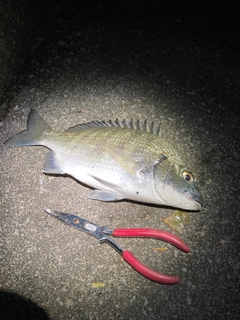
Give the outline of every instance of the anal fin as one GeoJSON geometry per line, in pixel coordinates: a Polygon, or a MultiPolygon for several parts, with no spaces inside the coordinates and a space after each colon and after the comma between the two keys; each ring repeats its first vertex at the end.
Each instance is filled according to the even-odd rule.
{"type": "Polygon", "coordinates": [[[43,171],[44,173],[53,174],[65,174],[59,165],[57,160],[56,155],[53,151],[49,151],[47,154],[44,165],[43,171]]]}

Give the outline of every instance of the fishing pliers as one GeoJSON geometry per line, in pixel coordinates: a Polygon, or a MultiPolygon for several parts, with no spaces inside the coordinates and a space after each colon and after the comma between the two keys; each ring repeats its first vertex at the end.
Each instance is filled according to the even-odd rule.
{"type": "Polygon", "coordinates": [[[189,248],[185,242],[176,236],[168,232],[161,230],[151,229],[145,228],[141,228],[119,229],[111,230],[106,226],[100,226],[96,224],[72,214],[69,214],[45,208],[45,212],[67,224],[82,231],[99,239],[100,243],[106,242],[113,247],[116,251],[122,255],[123,259],[131,265],[134,269],[147,278],[153,281],[164,284],[175,284],[179,282],[179,278],[175,276],[170,276],[155,272],[141,263],[131,252],[123,249],[115,242],[108,236],[119,237],[140,237],[155,238],[163,240],[168,242],[172,244],[184,252],[189,252],[189,248]]]}

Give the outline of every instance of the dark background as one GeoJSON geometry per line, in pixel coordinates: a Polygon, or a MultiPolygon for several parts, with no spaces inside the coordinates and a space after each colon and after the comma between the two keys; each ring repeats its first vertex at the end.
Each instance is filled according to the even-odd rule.
{"type": "MultiPolygon", "coordinates": [[[[44,59],[47,54],[46,47],[57,37],[61,34],[63,35],[69,32],[69,28],[83,21],[93,25],[99,24],[104,26],[118,23],[120,32],[124,26],[124,32],[142,29],[154,34],[159,28],[163,28],[164,36],[178,38],[182,36],[189,37],[192,42],[198,43],[198,41],[209,42],[209,47],[221,49],[228,47],[229,51],[228,63],[238,63],[239,43],[239,15],[240,11],[238,1],[163,1],[112,1],[108,0],[100,1],[50,0],[40,1],[22,0],[16,1],[12,0],[8,1],[0,0],[0,7],[0,102],[8,97],[6,90],[11,91],[11,87],[17,80],[26,74],[33,59],[39,62],[44,59]]],[[[94,39],[89,39],[93,46],[94,39]]],[[[109,30],[111,37],[115,35],[109,30]]]]}

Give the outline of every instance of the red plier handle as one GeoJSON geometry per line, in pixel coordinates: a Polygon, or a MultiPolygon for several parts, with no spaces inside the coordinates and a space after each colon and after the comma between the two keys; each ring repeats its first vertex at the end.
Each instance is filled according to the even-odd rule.
{"type": "MultiPolygon", "coordinates": [[[[190,251],[190,249],[185,242],[176,236],[168,232],[160,230],[152,229],[140,228],[132,229],[117,229],[112,232],[113,237],[142,237],[155,238],[163,240],[168,242],[174,245],[186,253],[190,251]]],[[[179,283],[179,278],[175,276],[170,276],[166,275],[156,272],[142,264],[132,253],[126,250],[123,250],[122,255],[125,261],[129,263],[134,269],[144,276],[153,281],[164,284],[175,284],[179,283]]]]}

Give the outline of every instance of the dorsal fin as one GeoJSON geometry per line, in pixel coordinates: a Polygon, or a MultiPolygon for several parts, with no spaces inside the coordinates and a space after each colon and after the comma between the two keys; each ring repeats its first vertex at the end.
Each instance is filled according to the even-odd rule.
{"type": "Polygon", "coordinates": [[[100,128],[109,127],[122,128],[126,128],[132,130],[139,130],[143,132],[145,132],[158,136],[162,138],[164,137],[164,134],[161,129],[161,124],[160,124],[156,126],[153,121],[149,124],[146,119],[143,123],[139,120],[135,121],[132,118],[129,122],[125,119],[121,120],[118,119],[114,120],[100,121],[96,121],[80,124],[69,128],[67,131],[79,131],[92,128],[100,128]]]}

